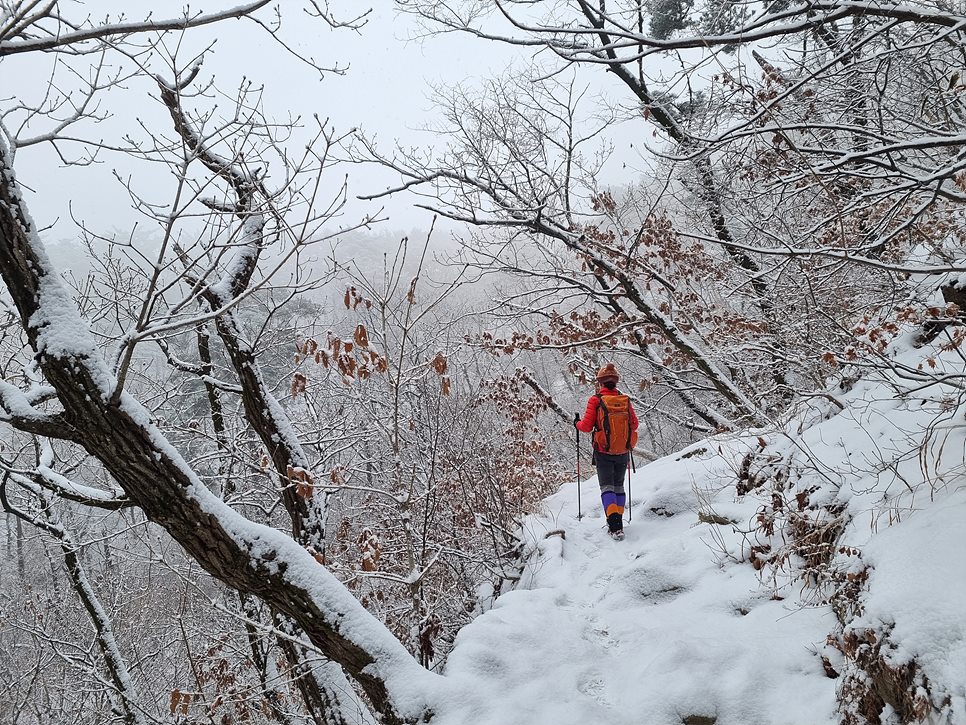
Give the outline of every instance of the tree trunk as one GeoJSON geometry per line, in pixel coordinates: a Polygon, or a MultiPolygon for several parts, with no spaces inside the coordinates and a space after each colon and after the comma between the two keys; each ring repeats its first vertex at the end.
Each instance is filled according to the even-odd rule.
{"type": "MultiPolygon", "coordinates": [[[[163,527],[207,572],[231,588],[256,596],[292,618],[304,629],[308,639],[358,681],[387,724],[393,725],[421,718],[429,706],[425,694],[416,697],[424,712],[398,712],[387,679],[405,691],[434,677],[424,671],[399,642],[359,604],[332,575],[295,542],[271,528],[249,522],[211,494],[151,421],[149,412],[128,394],[116,395],[117,382],[99,356],[90,332],[50,265],[16,183],[8,148],[0,141],[0,270],[41,368],[64,408],[54,428],[99,460],[136,505],[154,522],[163,527]]],[[[38,411],[17,411],[20,419],[47,424],[50,417],[38,411]]]]}

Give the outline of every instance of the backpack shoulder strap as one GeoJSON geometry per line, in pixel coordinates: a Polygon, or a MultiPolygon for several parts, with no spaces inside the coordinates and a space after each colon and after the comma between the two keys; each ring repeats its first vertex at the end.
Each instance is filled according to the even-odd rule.
{"type": "Polygon", "coordinates": [[[593,397],[597,398],[598,403],[596,412],[595,429],[603,429],[598,423],[602,416],[606,419],[607,413],[607,408],[603,401],[603,397],[600,393],[596,393],[593,397]]]}
{"type": "Polygon", "coordinates": [[[605,433],[606,450],[609,450],[611,446],[611,429],[609,415],[609,411],[602,395],[603,394],[597,393],[596,396],[598,399],[598,420],[602,421],[602,424],[597,426],[597,430],[601,430],[605,433]]]}

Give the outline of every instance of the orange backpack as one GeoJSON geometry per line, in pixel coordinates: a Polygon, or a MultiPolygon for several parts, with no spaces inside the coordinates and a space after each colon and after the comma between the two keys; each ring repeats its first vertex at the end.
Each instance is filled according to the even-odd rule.
{"type": "Polygon", "coordinates": [[[634,448],[637,442],[637,431],[630,428],[630,399],[625,395],[611,395],[605,396],[598,394],[599,405],[597,411],[597,420],[593,436],[594,448],[599,452],[612,455],[621,455],[634,448]]]}

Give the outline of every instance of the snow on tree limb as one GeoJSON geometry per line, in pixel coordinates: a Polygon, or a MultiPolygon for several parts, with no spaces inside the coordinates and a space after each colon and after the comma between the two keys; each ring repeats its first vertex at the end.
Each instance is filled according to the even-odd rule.
{"type": "Polygon", "coordinates": [[[96,349],[88,329],[50,264],[18,188],[6,145],[0,144],[0,272],[20,314],[29,342],[50,385],[57,391],[65,419],[76,426],[78,443],[100,460],[132,501],[152,520],[164,527],[210,574],[234,589],[254,594],[299,623],[310,640],[359,682],[387,723],[414,721],[429,712],[441,686],[440,678],[423,670],[396,639],[349,592],[299,544],[278,531],[243,518],[210,493],[174,447],[153,424],[147,410],[126,392],[112,404],[116,382],[96,349]]]}
{"type": "Polygon", "coordinates": [[[76,45],[91,40],[116,42],[120,38],[135,34],[173,30],[181,31],[246,16],[269,4],[271,0],[257,0],[215,13],[203,13],[165,20],[149,20],[138,22],[107,23],[69,32],[53,32],[43,37],[26,37],[20,34],[23,29],[35,26],[42,20],[50,19],[63,24],[63,19],[56,12],[57,2],[51,2],[38,13],[25,17],[0,18],[9,23],[0,29],[0,56],[31,52],[70,49],[75,52],[76,45]]]}

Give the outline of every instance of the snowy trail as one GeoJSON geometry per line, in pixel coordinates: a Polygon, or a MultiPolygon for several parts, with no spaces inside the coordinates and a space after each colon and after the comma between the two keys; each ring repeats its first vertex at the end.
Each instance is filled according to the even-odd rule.
{"type": "Polygon", "coordinates": [[[819,653],[834,622],[826,608],[805,608],[798,602],[772,600],[751,566],[730,561],[717,542],[740,551],[741,540],[731,526],[719,527],[698,522],[699,497],[692,482],[721,490],[714,503],[715,511],[746,522],[755,512],[735,503],[725,484],[734,480],[724,457],[695,446],[691,455],[677,454],[640,469],[633,479],[633,521],[626,525],[627,540],[618,543],[608,539],[594,479],[581,483],[584,519],[576,520],[576,484],[569,484],[547,502],[546,514],[528,520],[528,533],[536,548],[518,588],[500,597],[495,606],[461,632],[446,671],[474,696],[447,704],[433,721],[445,725],[589,725],[679,725],[687,721],[723,725],[820,725],[835,723],[835,682],[825,676],[819,653]]]}

